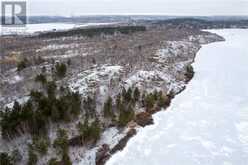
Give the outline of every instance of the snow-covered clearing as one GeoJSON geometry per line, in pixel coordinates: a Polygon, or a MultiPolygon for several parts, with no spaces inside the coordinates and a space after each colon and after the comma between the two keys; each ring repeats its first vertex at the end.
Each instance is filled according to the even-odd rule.
{"type": "Polygon", "coordinates": [[[85,72],[80,73],[74,78],[69,81],[69,87],[74,91],[78,91],[81,95],[86,96],[90,92],[92,92],[92,90],[100,89],[100,92],[104,92],[105,90],[104,86],[106,85],[109,86],[112,81],[112,80],[120,78],[119,77],[120,72],[121,74],[122,68],[121,66],[114,66],[104,65],[100,67],[96,67],[92,69],[84,71],[85,72]],[[100,87],[99,85],[101,81],[102,86],[100,87]]]}
{"type": "Polygon", "coordinates": [[[140,130],[136,136],[130,140],[124,150],[114,155],[107,163],[109,165],[182,165],[194,165],[198,164],[205,165],[248,165],[248,107],[247,103],[248,93],[248,80],[247,76],[248,70],[248,30],[241,29],[213,30],[211,31],[224,37],[227,41],[205,45],[198,53],[194,66],[196,74],[185,90],[173,100],[172,104],[167,111],[162,111],[154,115],[154,120],[155,124],[140,130]]]}

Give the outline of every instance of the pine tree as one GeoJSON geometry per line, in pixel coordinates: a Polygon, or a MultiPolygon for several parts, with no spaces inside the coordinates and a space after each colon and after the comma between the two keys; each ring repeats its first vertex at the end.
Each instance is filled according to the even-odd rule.
{"type": "Polygon", "coordinates": [[[61,129],[58,129],[57,133],[57,137],[54,142],[53,146],[57,149],[60,154],[67,153],[68,153],[69,147],[68,136],[66,130],[59,128],[61,129]]]}
{"type": "Polygon", "coordinates": [[[133,97],[136,102],[138,101],[140,96],[140,92],[138,88],[136,87],[134,91],[133,97]]]}
{"type": "Polygon", "coordinates": [[[63,165],[72,165],[72,163],[68,154],[68,152],[64,152],[62,155],[62,159],[61,162],[63,162],[63,165]]]}
{"type": "Polygon", "coordinates": [[[60,165],[60,163],[56,158],[52,158],[48,161],[48,165],[60,165]]]}
{"type": "Polygon", "coordinates": [[[36,154],[33,149],[33,146],[31,145],[29,145],[28,150],[28,163],[26,164],[31,165],[36,165],[38,160],[38,158],[36,154]]]}
{"type": "Polygon", "coordinates": [[[128,109],[125,109],[123,103],[122,106],[119,116],[119,125],[122,126],[126,126],[127,123],[131,121],[134,117],[135,114],[133,109],[132,104],[129,104],[127,108],[128,109]]]}
{"type": "Polygon", "coordinates": [[[117,110],[119,113],[121,109],[122,99],[120,94],[118,94],[116,98],[116,102],[115,100],[117,110]]]}
{"type": "Polygon", "coordinates": [[[65,77],[67,71],[67,67],[66,64],[63,63],[59,64],[61,63],[56,63],[55,67],[56,71],[56,74],[58,78],[62,78],[65,77]]]}
{"type": "Polygon", "coordinates": [[[1,153],[0,154],[0,165],[14,165],[14,163],[13,163],[11,158],[8,154],[8,153],[3,152],[1,153]]]}
{"type": "Polygon", "coordinates": [[[43,86],[44,85],[47,83],[47,80],[44,74],[40,74],[36,76],[35,79],[36,82],[40,82],[43,86]]]}
{"type": "Polygon", "coordinates": [[[13,107],[13,111],[16,112],[20,112],[21,110],[21,106],[18,101],[15,101],[13,107]]]}
{"type": "Polygon", "coordinates": [[[152,109],[154,106],[156,100],[155,99],[154,95],[151,93],[149,94],[145,97],[145,98],[144,102],[147,109],[148,110],[152,109]]]}
{"type": "Polygon", "coordinates": [[[47,84],[47,88],[46,86],[47,90],[47,94],[49,99],[55,98],[55,94],[56,90],[57,87],[55,82],[53,81],[49,81],[47,84]]]}
{"type": "Polygon", "coordinates": [[[113,111],[112,98],[109,96],[106,102],[104,104],[104,108],[103,106],[104,112],[104,117],[108,118],[109,117],[113,117],[114,113],[113,115],[113,111]]]}
{"type": "Polygon", "coordinates": [[[162,91],[160,91],[158,97],[158,101],[157,105],[160,107],[164,107],[164,109],[167,105],[168,107],[170,103],[170,100],[168,96],[164,95],[163,95],[162,91]]]}
{"type": "Polygon", "coordinates": [[[124,97],[127,102],[130,102],[132,99],[132,90],[133,89],[129,88],[125,95],[125,97],[124,97]]]}

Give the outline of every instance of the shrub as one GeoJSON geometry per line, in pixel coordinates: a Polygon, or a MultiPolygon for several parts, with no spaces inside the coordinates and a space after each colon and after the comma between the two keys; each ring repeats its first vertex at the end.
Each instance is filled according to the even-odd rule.
{"type": "Polygon", "coordinates": [[[20,71],[24,69],[29,65],[29,60],[28,62],[27,58],[25,58],[21,60],[17,63],[17,71],[20,71]]]}

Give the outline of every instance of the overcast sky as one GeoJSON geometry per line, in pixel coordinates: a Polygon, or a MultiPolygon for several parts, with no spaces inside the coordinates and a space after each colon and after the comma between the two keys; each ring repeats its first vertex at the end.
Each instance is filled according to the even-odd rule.
{"type": "Polygon", "coordinates": [[[30,15],[52,15],[73,16],[89,14],[154,14],[177,15],[248,15],[248,0],[28,0],[28,7],[30,15]]]}

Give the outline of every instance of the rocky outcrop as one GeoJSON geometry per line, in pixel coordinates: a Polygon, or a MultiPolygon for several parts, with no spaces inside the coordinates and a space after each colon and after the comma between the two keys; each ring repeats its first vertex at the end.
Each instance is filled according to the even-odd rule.
{"type": "Polygon", "coordinates": [[[97,151],[96,155],[96,159],[95,161],[96,165],[104,165],[105,163],[110,157],[111,156],[109,152],[110,150],[109,146],[107,144],[103,144],[97,151]]]}
{"type": "Polygon", "coordinates": [[[126,145],[129,139],[135,135],[137,133],[135,129],[131,129],[127,132],[126,136],[125,136],[121,139],[117,145],[115,145],[111,150],[107,144],[104,144],[97,150],[96,157],[95,161],[96,165],[104,165],[106,162],[111,156],[112,155],[118,151],[122,150],[126,145]]]}
{"type": "Polygon", "coordinates": [[[153,124],[153,119],[150,113],[146,112],[142,112],[136,115],[136,117],[135,122],[139,125],[143,127],[147,126],[145,125],[149,125],[153,124]]]}
{"type": "Polygon", "coordinates": [[[126,145],[129,139],[134,136],[137,132],[135,129],[130,129],[127,133],[125,137],[120,140],[118,144],[111,149],[110,152],[111,155],[118,151],[123,149],[126,145]]]}

